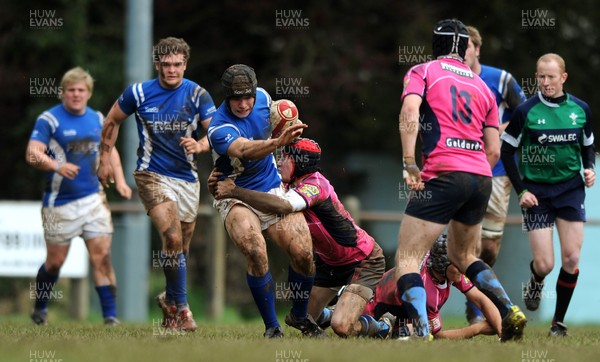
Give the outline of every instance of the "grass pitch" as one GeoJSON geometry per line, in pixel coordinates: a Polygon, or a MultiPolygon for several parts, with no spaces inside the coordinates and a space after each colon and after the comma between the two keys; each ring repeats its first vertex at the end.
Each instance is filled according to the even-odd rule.
{"type": "Polygon", "coordinates": [[[585,361],[600,361],[600,326],[570,328],[571,337],[559,339],[546,337],[548,326],[527,327],[524,339],[520,342],[500,343],[496,337],[483,336],[461,341],[401,342],[393,340],[351,339],[340,339],[327,330],[331,337],[325,340],[304,339],[295,329],[284,327],[285,338],[278,340],[266,340],[262,338],[263,328],[261,324],[255,323],[221,325],[201,323],[195,333],[170,333],[153,324],[124,324],[115,328],[107,328],[99,323],[56,321],[46,326],[34,326],[27,320],[0,320],[0,361],[60,362],[99,361],[183,361],[260,361],[283,362],[352,361],[378,362],[383,361],[474,361],[478,362],[497,361],[534,362],[585,361]]]}

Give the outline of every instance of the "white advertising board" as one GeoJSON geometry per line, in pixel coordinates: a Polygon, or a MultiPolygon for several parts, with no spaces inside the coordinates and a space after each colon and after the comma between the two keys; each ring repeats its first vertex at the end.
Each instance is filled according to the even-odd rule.
{"type": "MultiPolygon", "coordinates": [[[[46,250],[43,232],[40,201],[0,201],[0,276],[27,277],[35,277],[46,256],[46,250]]],[[[66,260],[61,269],[60,276],[68,278],[82,278],[87,276],[89,267],[87,250],[82,239],[78,237],[72,240],[70,249],[66,260]]]]}

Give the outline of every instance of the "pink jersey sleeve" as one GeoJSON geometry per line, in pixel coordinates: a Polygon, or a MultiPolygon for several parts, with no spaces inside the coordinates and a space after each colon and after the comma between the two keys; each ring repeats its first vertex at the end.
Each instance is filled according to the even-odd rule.
{"type": "Polygon", "coordinates": [[[321,178],[319,178],[317,172],[305,179],[298,185],[293,190],[303,197],[308,205],[308,209],[312,206],[321,202],[329,197],[329,191],[327,187],[321,182],[321,178]]]}
{"type": "Polygon", "coordinates": [[[461,278],[460,282],[451,284],[455,287],[464,294],[474,287],[473,283],[464,275],[461,275],[461,278]]]}
{"type": "Polygon", "coordinates": [[[426,87],[425,74],[425,64],[420,64],[411,68],[406,74],[404,78],[404,87],[401,99],[404,100],[405,96],[409,94],[416,94],[422,97],[424,95],[426,87]]]}

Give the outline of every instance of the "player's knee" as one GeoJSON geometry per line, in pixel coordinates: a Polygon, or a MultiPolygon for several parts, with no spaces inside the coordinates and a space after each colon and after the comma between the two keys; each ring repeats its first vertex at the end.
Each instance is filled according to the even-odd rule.
{"type": "Polygon", "coordinates": [[[265,274],[260,272],[264,266],[268,264],[268,258],[267,254],[266,245],[259,240],[259,236],[251,234],[252,235],[246,235],[239,243],[240,248],[246,259],[250,269],[254,272],[259,272],[260,275],[265,274]]]}
{"type": "Polygon", "coordinates": [[[548,259],[540,259],[535,261],[534,266],[536,274],[540,276],[544,277],[550,273],[553,269],[554,265],[554,260],[550,258],[546,258],[548,259]]]}
{"type": "Polygon", "coordinates": [[[340,317],[336,318],[335,314],[331,321],[331,327],[334,332],[337,335],[343,338],[351,337],[353,333],[353,324],[352,322],[340,317]]]}
{"type": "Polygon", "coordinates": [[[578,252],[574,252],[572,253],[568,253],[562,256],[562,261],[563,269],[568,270],[574,270],[578,266],[580,258],[580,254],[578,252]]]}
{"type": "Polygon", "coordinates": [[[45,263],[45,268],[48,274],[53,275],[58,275],[62,266],[64,262],[64,258],[62,261],[55,260],[49,261],[47,260],[45,263]]]}
{"type": "Polygon", "coordinates": [[[90,256],[93,266],[98,269],[103,270],[107,269],[111,267],[111,255],[109,250],[103,251],[105,250],[98,252],[93,255],[90,256]]]}
{"type": "Polygon", "coordinates": [[[181,232],[178,231],[176,227],[170,227],[163,232],[163,239],[166,250],[171,251],[180,251],[182,248],[182,237],[181,232]]]}
{"type": "Polygon", "coordinates": [[[52,275],[56,275],[59,274],[61,268],[66,258],[66,255],[62,256],[62,255],[57,256],[57,255],[50,256],[49,254],[45,262],[45,268],[48,273],[52,275]]]}
{"type": "Polygon", "coordinates": [[[292,256],[292,265],[294,269],[299,273],[306,276],[311,276],[314,272],[314,268],[313,257],[312,252],[308,252],[303,250],[299,252],[292,256]]]}
{"type": "Polygon", "coordinates": [[[492,266],[495,264],[497,256],[497,250],[493,248],[483,248],[481,251],[480,255],[480,259],[486,263],[490,266],[492,266]]]}

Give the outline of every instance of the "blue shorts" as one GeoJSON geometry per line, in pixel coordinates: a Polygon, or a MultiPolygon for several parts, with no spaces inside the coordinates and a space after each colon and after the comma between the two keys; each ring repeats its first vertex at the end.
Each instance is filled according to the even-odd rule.
{"type": "Polygon", "coordinates": [[[452,219],[467,225],[475,225],[481,223],[484,217],[492,189],[492,178],[490,177],[463,172],[450,172],[424,182],[425,190],[417,191],[411,191],[405,214],[424,220],[440,224],[448,224],[452,219]]]}
{"type": "Polygon", "coordinates": [[[536,183],[526,180],[523,183],[528,190],[535,195],[538,201],[538,205],[530,208],[522,208],[523,223],[528,231],[544,228],[552,228],[557,217],[569,221],[586,221],[585,208],[584,204],[585,200],[585,186],[580,174],[572,179],[562,183],[556,184],[542,184],[536,183]]]}

